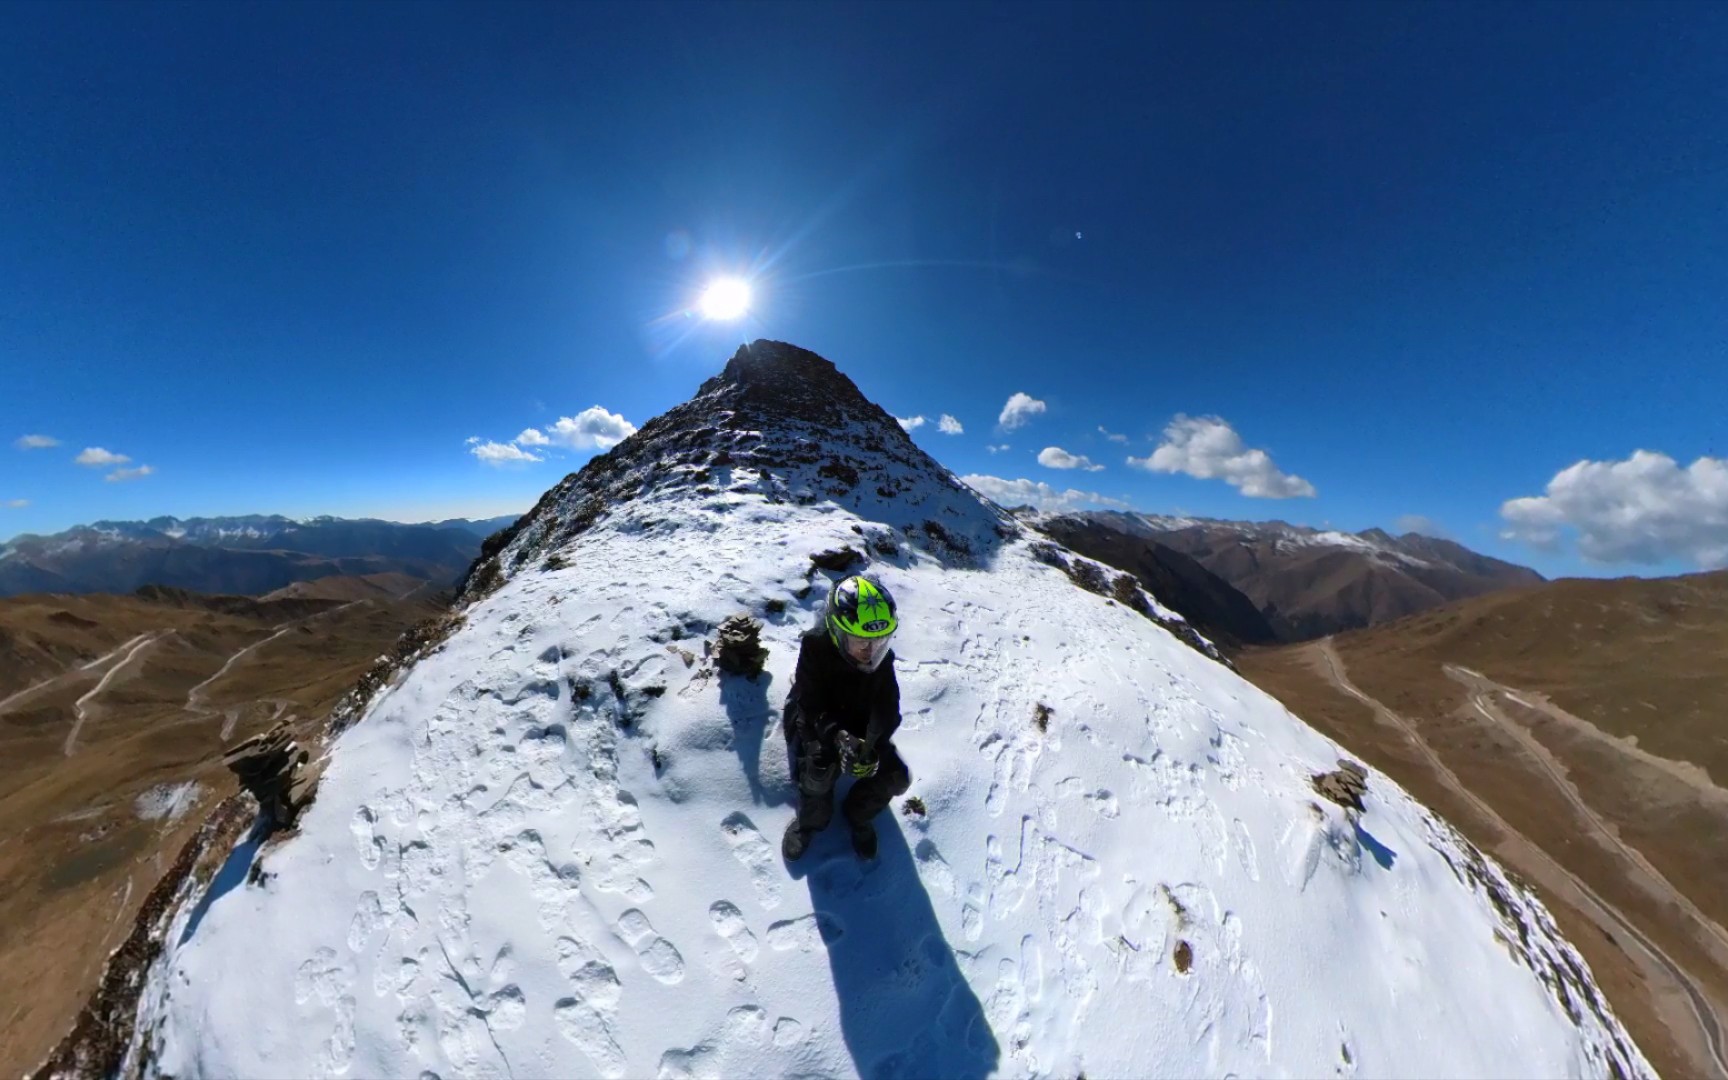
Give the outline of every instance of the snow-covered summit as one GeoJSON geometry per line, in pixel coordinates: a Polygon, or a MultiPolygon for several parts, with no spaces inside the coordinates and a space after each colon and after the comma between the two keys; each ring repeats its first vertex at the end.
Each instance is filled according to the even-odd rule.
{"type": "Polygon", "coordinates": [[[146,984],[132,1064],[165,1076],[687,1076],[1596,1075],[1652,1072],[1540,902],[1384,776],[1370,772],[1360,816],[1317,795],[1311,777],[1338,767],[1339,749],[1225,667],[1176,639],[1133,586],[1021,529],[930,459],[825,360],[789,346],[757,341],[683,404],[554,488],[469,578],[462,627],[393,684],[334,742],[317,802],[247,880],[253,847],[241,847],[204,895],[188,895],[146,984]],[[788,868],[775,843],[792,812],[779,719],[801,632],[816,614],[847,546],[897,594],[904,624],[896,649],[905,723],[897,736],[919,802],[880,819],[881,857],[859,864],[836,828],[788,868]],[[769,664],[754,681],[717,672],[707,656],[718,623],[741,610],[761,617],[769,664]]]}
{"type": "Polygon", "coordinates": [[[977,495],[918,447],[888,412],[866,398],[828,359],[790,344],[761,340],[741,347],[720,374],[704,382],[693,399],[651,420],[633,435],[551,489],[515,527],[498,565],[507,578],[538,553],[552,549],[604,519],[631,532],[663,524],[648,507],[699,505],[722,514],[754,504],[842,507],[856,515],[859,531],[846,539],[855,545],[897,546],[907,535],[949,565],[982,565],[996,547],[1021,533],[1009,515],[977,495]]]}

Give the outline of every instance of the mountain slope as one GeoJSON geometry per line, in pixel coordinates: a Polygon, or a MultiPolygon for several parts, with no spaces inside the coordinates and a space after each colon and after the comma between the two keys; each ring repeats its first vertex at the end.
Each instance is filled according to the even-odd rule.
{"type": "Polygon", "coordinates": [[[164,517],[142,522],[99,522],[50,536],[23,535],[0,545],[0,596],[45,593],[129,592],[144,585],[160,585],[211,593],[258,594],[326,576],[404,573],[442,588],[452,582],[478,551],[481,538],[514,518],[472,522],[449,521],[416,525],[365,519],[316,518],[302,521],[279,516],[252,515],[243,517],[180,519],[164,517]]]}
{"type": "Polygon", "coordinates": [[[1232,646],[1275,643],[1280,638],[1271,624],[1250,599],[1192,558],[1147,537],[1136,536],[1075,515],[1034,514],[1022,516],[1069,549],[1135,575],[1142,585],[1213,640],[1232,646]]]}
{"type": "Polygon", "coordinates": [[[225,743],[256,734],[277,719],[288,719],[301,734],[321,726],[332,705],[401,633],[444,606],[428,598],[380,595],[358,603],[206,596],[153,588],[134,594],[0,598],[0,882],[0,970],[0,1076],[18,1076],[54,1046],[98,983],[101,967],[204,810],[234,788],[220,760],[225,743]]]}
{"type": "Polygon", "coordinates": [[[1098,511],[1073,516],[1131,535],[1147,538],[1186,554],[1248,596],[1286,640],[1304,640],[1389,621],[1436,607],[1449,601],[1543,581],[1534,571],[1475,553],[1454,542],[1410,533],[1398,538],[1376,528],[1353,534],[1295,526],[1278,521],[1255,523],[1098,511]]]}
{"type": "Polygon", "coordinates": [[[1360,821],[1315,795],[1309,777],[1337,765],[1337,747],[1127,602],[1074,587],[1097,567],[1058,553],[963,487],[819,356],[757,341],[698,393],[553,490],[469,581],[464,626],[381,695],[335,743],[318,801],[244,886],[251,847],[236,852],[211,898],[188,898],[146,983],[134,1061],[161,1075],[866,1075],[1349,1073],[1641,1075],[1650,1071],[1539,902],[1380,774],[1371,775],[1360,821]],[[810,556],[858,546],[901,602],[902,748],[925,812],[882,817],[882,857],[860,865],[832,830],[788,873],[775,848],[790,811],[778,714],[801,632],[817,614],[827,577],[810,556]],[[706,656],[717,623],[742,609],[763,614],[769,667],[756,681],[716,673],[706,656]]]}

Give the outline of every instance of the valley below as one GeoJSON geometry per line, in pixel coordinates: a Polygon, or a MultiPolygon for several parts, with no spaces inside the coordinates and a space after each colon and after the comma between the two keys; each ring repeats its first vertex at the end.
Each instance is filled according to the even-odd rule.
{"type": "Polygon", "coordinates": [[[66,1032],[96,985],[109,953],[128,936],[140,905],[214,805],[238,789],[221,760],[224,748],[284,720],[302,737],[322,726],[332,706],[406,628],[441,611],[449,593],[400,574],[369,578],[326,578],[259,599],[149,588],[132,595],[42,595],[0,599],[0,881],[0,965],[10,974],[0,995],[0,1074],[16,1076],[36,1067],[66,1032]]]}
{"type": "Polygon", "coordinates": [[[1728,729],[1720,712],[1728,687],[1720,659],[1728,648],[1728,573],[1645,581],[1565,581],[1481,597],[1379,627],[1297,645],[1247,651],[1236,658],[1244,674],[1363,760],[1387,773],[1540,890],[1645,1052],[1665,1075],[1728,1076],[1728,789],[1728,729]]]}

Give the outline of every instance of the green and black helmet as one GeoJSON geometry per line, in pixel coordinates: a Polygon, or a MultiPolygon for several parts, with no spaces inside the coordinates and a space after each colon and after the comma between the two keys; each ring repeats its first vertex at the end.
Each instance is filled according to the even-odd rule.
{"type": "Polygon", "coordinates": [[[854,667],[863,672],[875,671],[888,652],[891,639],[898,627],[895,601],[887,589],[872,577],[854,574],[838,582],[829,593],[825,616],[828,633],[841,654],[854,667]]]}

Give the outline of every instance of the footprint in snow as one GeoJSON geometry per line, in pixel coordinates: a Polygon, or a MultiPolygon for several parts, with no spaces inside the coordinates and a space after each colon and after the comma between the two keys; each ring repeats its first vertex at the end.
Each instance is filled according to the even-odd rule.
{"type": "Polygon", "coordinates": [[[736,858],[749,872],[760,902],[764,908],[771,909],[779,905],[781,898],[781,873],[772,847],[743,812],[735,812],[724,819],[721,824],[722,835],[736,858]]]}
{"type": "Polygon", "coordinates": [[[369,870],[377,869],[382,858],[384,849],[384,841],[375,835],[376,816],[372,810],[363,804],[356,811],[350,823],[350,829],[363,865],[369,870]]]}
{"type": "Polygon", "coordinates": [[[359,953],[364,951],[368,942],[383,925],[386,919],[377,892],[368,890],[362,893],[351,923],[347,939],[350,952],[359,953]]]}
{"type": "Polygon", "coordinates": [[[629,909],[618,918],[617,931],[636,952],[643,969],[657,980],[668,985],[678,983],[684,978],[685,970],[682,955],[668,940],[655,933],[647,917],[638,909],[629,909]]]}
{"type": "MultiPolygon", "coordinates": [[[[661,1055],[658,1072],[659,1080],[696,1080],[700,1078],[719,1077],[740,1072],[736,1067],[728,1068],[724,1059],[728,1050],[735,1049],[747,1051],[760,1047],[768,1035],[767,1014],[759,1006],[747,1005],[733,1008],[727,1015],[723,1032],[718,1040],[706,1040],[690,1048],[671,1048],[661,1055]]],[[[802,1031],[797,1021],[782,1017],[776,1024],[774,1030],[775,1045],[790,1045],[802,1031]],[[788,1043],[780,1043],[782,1026],[788,1024],[788,1043]]]]}
{"type": "Polygon", "coordinates": [[[967,899],[962,912],[962,923],[963,935],[968,942],[975,942],[980,938],[983,928],[984,891],[981,885],[974,883],[968,887],[967,899]]]}
{"type": "Polygon", "coordinates": [[[557,940],[558,966],[561,975],[569,982],[573,994],[554,1003],[554,1021],[561,1035],[583,1052],[606,1080],[621,1080],[628,1072],[627,1061],[614,1036],[611,1019],[621,998],[622,989],[615,971],[591,945],[570,937],[562,937],[557,940]]]}
{"type": "Polygon", "coordinates": [[[951,898],[958,895],[957,884],[950,866],[942,856],[933,841],[925,837],[916,845],[915,856],[918,873],[928,891],[951,898]]]}
{"type": "Polygon", "coordinates": [[[772,924],[767,933],[768,946],[777,951],[784,951],[796,948],[805,952],[813,951],[819,943],[836,941],[844,935],[844,928],[838,920],[828,913],[812,913],[772,924]]]}
{"type": "Polygon", "coordinates": [[[737,906],[726,900],[718,900],[710,908],[710,916],[716,933],[725,940],[739,959],[745,963],[753,962],[758,957],[759,947],[755,935],[750,931],[740,910],[737,906]]]}

